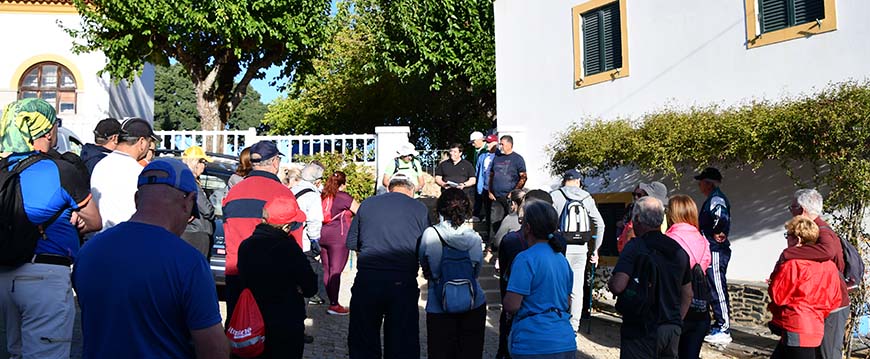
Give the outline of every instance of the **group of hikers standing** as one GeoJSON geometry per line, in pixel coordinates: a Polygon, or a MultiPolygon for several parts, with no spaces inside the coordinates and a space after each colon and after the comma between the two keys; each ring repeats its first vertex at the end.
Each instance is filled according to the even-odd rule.
{"type": "MultiPolygon", "coordinates": [[[[223,324],[208,258],[215,209],[197,179],[212,159],[198,146],[184,151],[181,160],[153,156],[158,138],[146,119],[101,120],[83,158],[54,151],[61,122],[50,104],[30,98],[9,104],[0,119],[0,173],[3,207],[0,261],[0,310],[7,334],[7,349],[14,357],[69,358],[75,311],[73,288],[81,309],[84,357],[181,357],[226,358],[243,347],[260,342],[262,358],[301,358],[309,337],[303,322],[317,304],[328,301],[327,314],[349,316],[347,343],[350,358],[420,358],[418,272],[427,280],[426,326],[429,358],[482,358],[488,305],[479,278],[487,251],[497,257],[502,301],[497,358],[575,358],[587,267],[597,265],[606,227],[590,193],[581,188],[583,175],[574,169],[563,172],[561,186],[554,190],[524,190],[528,174],[523,157],[513,151],[513,137],[471,133],[474,157],[462,160],[462,145],[454,145],[435,171],[435,183],[442,188],[436,204],[437,222],[431,223],[428,208],[414,197],[425,184],[413,144],[402,146],[380,180],[388,191],[357,203],[345,190],[347,178],[343,172],[324,173],[324,165],[314,162],[282,174],[282,154],[273,142],[263,140],[245,149],[222,206],[225,224],[227,318],[223,324]],[[250,334],[233,325],[248,308],[248,291],[262,317],[266,341],[250,334]],[[339,303],[340,282],[350,251],[357,252],[356,271],[348,309],[339,303]],[[488,222],[487,236],[482,237],[469,226],[476,221],[488,222]]],[[[686,194],[669,195],[660,182],[640,183],[621,229],[621,252],[608,286],[623,317],[619,355],[624,358],[698,358],[703,342],[730,343],[730,307],[725,277],[730,257],[731,204],[720,189],[722,174],[709,167],[694,177],[706,198],[700,207],[686,194]]],[[[812,188],[797,191],[787,209],[794,217],[785,224],[787,245],[769,278],[771,329],[781,337],[773,358],[838,358],[849,310],[844,249],[838,236],[822,218],[822,196],[812,188]]]]}

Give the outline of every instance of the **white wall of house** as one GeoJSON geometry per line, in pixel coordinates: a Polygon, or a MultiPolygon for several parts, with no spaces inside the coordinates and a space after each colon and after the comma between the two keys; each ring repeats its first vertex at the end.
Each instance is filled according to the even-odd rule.
{"type": "Polygon", "coordinates": [[[4,49],[0,61],[0,107],[17,99],[20,76],[19,70],[22,66],[26,68],[43,60],[56,61],[67,67],[75,74],[77,85],[77,108],[75,113],[60,113],[58,116],[64,119],[64,126],[74,131],[82,140],[89,142],[93,140],[92,130],[98,121],[108,116],[121,117],[141,117],[149,120],[153,119],[154,95],[154,68],[150,65],[146,66],[141,76],[128,87],[126,81],[116,85],[111,81],[108,75],[98,76],[97,72],[102,69],[106,62],[104,55],[99,53],[74,54],[71,49],[74,42],[57,23],[61,22],[64,26],[78,26],[80,18],[75,14],[0,12],[0,33],[5,34],[0,42],[0,48],[4,49]]]}
{"type": "MultiPolygon", "coordinates": [[[[727,106],[761,98],[774,100],[813,92],[833,82],[866,79],[870,73],[870,23],[863,18],[870,12],[870,1],[837,0],[837,31],[750,49],[746,47],[746,21],[743,1],[644,1],[626,0],[627,31],[630,72],[628,77],[577,89],[573,87],[573,56],[572,7],[586,1],[495,0],[498,127],[523,136],[515,145],[516,151],[525,157],[530,175],[530,187],[547,187],[556,181],[548,175],[546,148],[557,134],[572,123],[594,119],[636,118],[645,113],[669,107],[683,108],[694,105],[718,104],[727,106]]],[[[788,217],[784,209],[795,186],[774,166],[765,166],[757,174],[748,169],[725,171],[724,189],[735,209],[732,237],[733,258],[727,276],[736,279],[761,280],[767,276],[783,246],[782,224],[788,217]]],[[[640,179],[630,172],[609,187],[591,186],[594,191],[630,190],[640,179]]],[[[679,191],[695,195],[696,200],[703,200],[687,174],[679,191]]]]}

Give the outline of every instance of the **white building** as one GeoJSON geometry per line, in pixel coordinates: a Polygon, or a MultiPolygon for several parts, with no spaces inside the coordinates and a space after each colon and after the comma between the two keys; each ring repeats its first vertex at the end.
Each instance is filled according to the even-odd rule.
{"type": "MultiPolygon", "coordinates": [[[[720,1],[676,0],[664,1],[624,0],[495,0],[498,127],[502,134],[514,134],[516,151],[526,157],[531,187],[547,187],[556,181],[548,176],[546,146],[571,123],[591,119],[635,118],[652,111],[709,104],[738,105],[752,99],[775,99],[812,93],[830,83],[865,79],[870,73],[870,23],[865,18],[870,12],[870,2],[857,0],[789,0],[785,3],[766,0],[720,1]]],[[[784,245],[782,224],[789,218],[786,209],[795,186],[776,166],[768,166],[757,172],[733,170],[724,171],[723,189],[734,207],[731,238],[733,251],[728,278],[760,281],[767,277],[784,245]]],[[[630,172],[608,187],[590,185],[593,192],[629,191],[640,179],[630,172]]],[[[692,195],[699,203],[703,200],[689,174],[684,175],[678,191],[692,195]]]]}
{"type": "Polygon", "coordinates": [[[97,122],[106,117],[140,117],[151,121],[153,117],[154,99],[154,67],[147,64],[141,76],[128,87],[125,81],[115,85],[107,74],[98,77],[97,72],[102,69],[107,60],[102,53],[73,54],[72,50],[73,40],[61,27],[79,27],[80,19],[71,0],[0,0],[0,46],[3,50],[0,59],[0,106],[4,107],[17,99],[29,97],[40,97],[55,105],[64,127],[71,129],[85,142],[93,141],[92,131],[97,122]]]}

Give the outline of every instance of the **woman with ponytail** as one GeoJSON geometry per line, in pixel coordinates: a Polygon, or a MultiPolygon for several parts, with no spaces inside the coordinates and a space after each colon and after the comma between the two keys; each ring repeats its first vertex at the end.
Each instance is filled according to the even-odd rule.
{"type": "Polygon", "coordinates": [[[570,296],[573,280],[573,273],[566,258],[562,254],[564,246],[558,233],[558,215],[553,206],[541,201],[531,201],[524,204],[521,232],[528,242],[529,248],[521,252],[513,261],[506,294],[503,301],[503,308],[514,317],[510,335],[510,354],[513,359],[534,358],[575,358],[576,344],[574,331],[570,322],[570,296]]]}
{"type": "Polygon", "coordinates": [[[432,359],[441,358],[481,358],[483,354],[486,315],[485,296],[477,278],[483,261],[482,240],[474,230],[463,225],[471,216],[472,208],[467,193],[457,188],[443,189],[436,206],[440,219],[439,223],[426,229],[423,234],[419,250],[420,262],[425,276],[428,281],[428,294],[426,307],[427,323],[428,357],[432,359]],[[453,296],[450,288],[465,288],[464,295],[453,296]]]}
{"type": "Polygon", "coordinates": [[[321,248],[321,259],[324,270],[323,278],[329,302],[327,313],[333,315],[349,315],[349,310],[339,304],[339,295],[341,279],[341,274],[348,260],[349,250],[346,245],[346,240],[352,217],[360,206],[346,191],[346,174],[340,171],[336,171],[326,179],[322,194],[323,224],[321,230],[320,244],[321,248]]]}

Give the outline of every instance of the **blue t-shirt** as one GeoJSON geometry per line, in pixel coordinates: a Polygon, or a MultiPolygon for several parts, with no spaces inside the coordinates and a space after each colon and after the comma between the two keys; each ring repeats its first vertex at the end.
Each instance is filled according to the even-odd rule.
{"type": "Polygon", "coordinates": [[[511,190],[515,189],[519,179],[519,174],[526,171],[526,166],[523,157],[513,151],[512,153],[507,155],[499,153],[494,158],[491,165],[491,170],[493,173],[493,179],[490,187],[495,196],[500,197],[505,197],[511,190]]]}
{"type": "Polygon", "coordinates": [[[566,258],[561,254],[553,251],[547,243],[539,243],[518,254],[512,265],[507,290],[524,296],[520,309],[516,314],[510,334],[510,353],[515,354],[544,354],[559,353],[576,350],[575,334],[569,320],[570,314],[568,298],[572,290],[573,273],[566,258]]]}
{"type": "MultiPolygon", "coordinates": [[[[23,171],[20,176],[20,185],[25,212],[32,223],[44,223],[52,218],[58,211],[63,211],[59,217],[45,228],[45,234],[46,240],[39,240],[34,254],[49,254],[65,256],[74,259],[79,249],[79,238],[77,229],[70,222],[72,211],[84,206],[90,199],[90,186],[88,182],[88,174],[80,172],[72,163],[59,159],[44,159],[32,165],[23,171]]],[[[21,160],[36,152],[12,155],[21,160]]]]}
{"type": "Polygon", "coordinates": [[[94,237],[84,245],[74,267],[73,280],[82,312],[83,358],[194,358],[195,352],[192,342],[191,330],[205,329],[221,322],[214,280],[204,257],[194,248],[175,235],[158,226],[134,222],[123,222],[94,237]]]}

